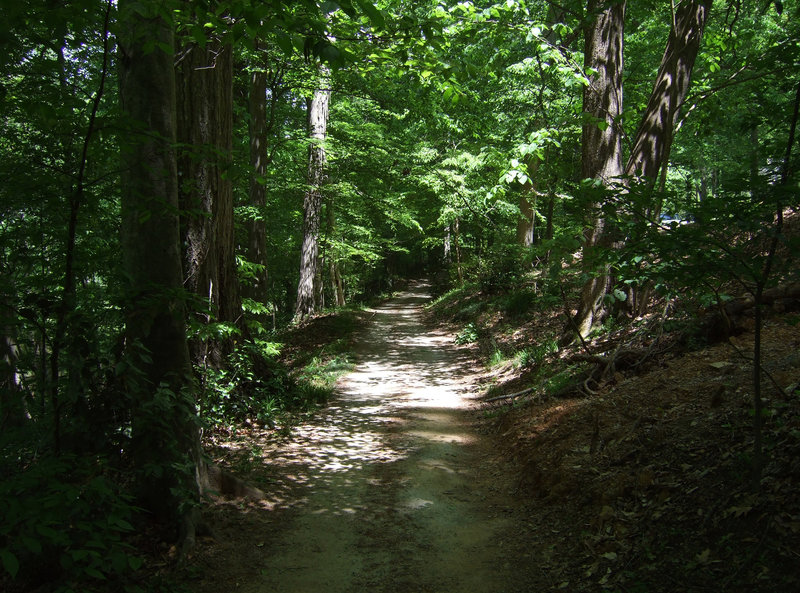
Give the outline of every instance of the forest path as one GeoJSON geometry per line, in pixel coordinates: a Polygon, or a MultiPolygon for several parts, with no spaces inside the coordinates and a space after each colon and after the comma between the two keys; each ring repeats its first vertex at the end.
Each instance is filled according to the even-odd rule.
{"type": "Polygon", "coordinates": [[[491,593],[529,591],[536,569],[518,535],[527,529],[527,519],[513,497],[514,477],[492,451],[490,439],[476,430],[471,407],[478,377],[469,354],[454,346],[452,335],[424,325],[421,306],[430,298],[427,284],[421,281],[377,308],[358,341],[355,370],[342,380],[337,398],[308,424],[297,427],[288,441],[264,453],[263,463],[270,480],[259,534],[230,534],[241,540],[227,554],[227,564],[220,572],[212,567],[199,590],[213,592],[227,573],[226,590],[247,592],[318,593],[398,592],[491,593]]]}

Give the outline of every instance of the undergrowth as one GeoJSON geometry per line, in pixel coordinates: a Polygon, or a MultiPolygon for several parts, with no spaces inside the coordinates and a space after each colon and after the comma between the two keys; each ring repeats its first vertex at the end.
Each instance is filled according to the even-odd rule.
{"type": "Polygon", "coordinates": [[[201,419],[211,430],[228,429],[243,424],[257,424],[270,427],[289,426],[294,423],[294,417],[313,411],[326,403],[331,396],[337,379],[352,368],[348,355],[351,336],[358,324],[357,311],[344,311],[336,314],[318,317],[301,326],[292,327],[279,334],[270,334],[269,338],[254,338],[241,342],[230,356],[224,369],[206,369],[202,371],[201,419]]]}
{"type": "MultiPolygon", "coordinates": [[[[5,502],[0,507],[0,559],[3,569],[11,579],[8,591],[15,591],[14,582],[36,587],[46,585],[57,593],[86,592],[115,590],[137,593],[144,591],[133,580],[134,573],[142,567],[142,559],[129,541],[134,528],[132,524],[136,511],[130,495],[126,494],[112,477],[110,465],[102,458],[91,459],[71,454],[56,455],[42,452],[34,456],[17,454],[17,464],[3,467],[3,479],[0,483],[0,498],[5,502]]],[[[2,455],[8,461],[16,456],[2,455]]]]}

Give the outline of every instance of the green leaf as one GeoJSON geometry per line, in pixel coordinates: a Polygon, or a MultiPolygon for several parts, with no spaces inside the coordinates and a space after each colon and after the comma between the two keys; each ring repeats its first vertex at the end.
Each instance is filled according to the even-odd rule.
{"type": "Polygon", "coordinates": [[[293,52],[293,47],[291,38],[285,34],[278,34],[275,39],[276,42],[285,55],[290,56],[293,52]]]}
{"type": "Polygon", "coordinates": [[[0,552],[0,560],[2,560],[3,567],[11,576],[13,580],[15,578],[19,570],[19,562],[16,556],[7,549],[2,549],[0,552]]]}
{"type": "Polygon", "coordinates": [[[86,574],[98,580],[105,580],[108,578],[104,574],[97,569],[92,567],[87,567],[83,570],[86,574]]]}
{"type": "Polygon", "coordinates": [[[24,546],[30,551],[35,554],[40,554],[42,550],[41,542],[37,539],[33,538],[29,536],[22,536],[21,540],[24,546]]]}
{"type": "Polygon", "coordinates": [[[342,62],[342,54],[336,46],[326,42],[322,42],[315,47],[315,53],[324,61],[330,64],[342,62]]]}
{"type": "Polygon", "coordinates": [[[130,568],[134,571],[139,570],[143,564],[142,558],[135,556],[128,556],[128,563],[130,568]]]}
{"type": "Polygon", "coordinates": [[[340,8],[339,4],[330,0],[327,0],[322,3],[320,8],[322,12],[326,15],[330,14],[334,12],[340,8]]]}
{"type": "Polygon", "coordinates": [[[351,18],[355,19],[357,15],[350,0],[340,0],[338,3],[341,9],[351,18]]]}
{"type": "Polygon", "coordinates": [[[367,0],[358,0],[358,4],[367,16],[375,29],[381,29],[385,28],[385,20],[383,15],[379,9],[371,2],[367,0]]]}

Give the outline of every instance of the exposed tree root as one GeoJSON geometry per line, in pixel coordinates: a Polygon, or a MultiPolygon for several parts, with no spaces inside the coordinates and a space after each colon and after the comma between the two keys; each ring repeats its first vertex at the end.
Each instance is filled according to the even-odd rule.
{"type": "Polygon", "coordinates": [[[535,391],[536,387],[532,387],[514,393],[497,396],[484,400],[484,403],[489,403],[502,400],[511,399],[531,394],[531,392],[535,391]]]}

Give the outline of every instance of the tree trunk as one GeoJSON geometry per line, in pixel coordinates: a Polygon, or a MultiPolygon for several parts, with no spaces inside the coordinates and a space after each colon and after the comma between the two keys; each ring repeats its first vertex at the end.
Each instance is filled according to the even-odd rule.
{"type": "Polygon", "coordinates": [[[298,284],[295,319],[299,321],[318,312],[317,293],[317,285],[319,277],[319,239],[322,204],[321,188],[325,180],[325,169],[326,159],[324,142],[326,137],[329,112],[330,91],[327,87],[327,76],[323,75],[321,79],[322,83],[316,91],[308,106],[308,131],[310,139],[307,179],[308,186],[304,198],[303,239],[301,249],[300,276],[298,284]]]}
{"type": "Polygon", "coordinates": [[[0,333],[0,430],[10,427],[16,427],[24,424],[29,418],[26,407],[24,392],[20,387],[17,363],[19,356],[18,346],[12,335],[13,328],[9,325],[2,325],[0,333]]]}
{"type": "MultiPolygon", "coordinates": [[[[552,240],[554,236],[554,216],[555,196],[551,191],[548,195],[546,217],[546,226],[544,236],[545,240],[548,241],[552,240]]],[[[551,254],[551,250],[549,248],[544,257],[545,264],[549,262],[551,254]]]]}
{"type": "Polygon", "coordinates": [[[335,252],[331,245],[332,241],[331,239],[334,235],[336,226],[336,221],[334,204],[334,200],[332,196],[328,196],[326,203],[326,217],[327,221],[326,228],[326,251],[330,276],[331,286],[331,291],[333,295],[334,306],[338,308],[345,306],[343,285],[338,263],[335,252]]]}
{"type": "MultiPolygon", "coordinates": [[[[606,187],[620,182],[623,171],[622,165],[621,118],[623,106],[623,35],[625,6],[624,2],[612,4],[598,11],[598,0],[589,0],[589,13],[596,13],[594,20],[586,31],[584,67],[595,71],[584,91],[583,109],[589,120],[584,124],[582,132],[582,178],[596,180],[606,187]]],[[[599,271],[593,263],[599,250],[611,246],[611,235],[601,211],[602,203],[596,202],[591,205],[592,221],[585,233],[583,252],[583,265],[590,278],[583,287],[577,313],[572,322],[572,329],[584,338],[600,320],[603,312],[603,302],[610,281],[608,265],[601,265],[599,271]]]]}
{"type": "Polygon", "coordinates": [[[521,215],[517,223],[517,233],[516,231],[517,244],[523,247],[528,248],[533,246],[535,242],[535,221],[536,217],[535,210],[535,199],[530,198],[536,194],[532,192],[524,191],[520,194],[519,205],[521,215]]]}
{"type": "Polygon", "coordinates": [[[528,181],[523,185],[520,195],[519,202],[519,206],[521,215],[517,222],[516,239],[519,246],[526,248],[532,247],[535,243],[536,215],[535,207],[537,192],[537,185],[534,179],[538,171],[541,161],[535,156],[526,160],[526,172],[529,177],[528,181]]]}
{"type": "Polygon", "coordinates": [[[331,258],[329,265],[330,278],[332,289],[335,299],[335,306],[338,308],[344,307],[346,304],[343,287],[343,283],[339,267],[333,258],[331,258]]]}
{"type": "Polygon", "coordinates": [[[131,456],[139,473],[137,485],[142,505],[163,520],[182,522],[184,542],[192,542],[196,518],[192,510],[200,498],[196,474],[201,465],[199,435],[185,325],[185,306],[181,296],[182,281],[178,205],[178,183],[175,149],[176,112],[173,54],[162,49],[173,47],[173,27],[161,17],[160,2],[119,0],[120,95],[123,118],[130,128],[122,135],[122,237],[123,261],[127,279],[126,322],[127,359],[131,368],[126,377],[132,415],[131,456]]]}
{"type": "Polygon", "coordinates": [[[443,261],[445,265],[449,265],[452,261],[452,255],[451,232],[451,226],[448,222],[444,230],[443,247],[442,261],[443,261]]]}
{"type": "Polygon", "coordinates": [[[268,75],[258,63],[250,76],[249,99],[249,137],[250,167],[249,204],[255,212],[246,220],[247,244],[247,258],[250,263],[256,265],[255,275],[243,288],[243,295],[259,303],[267,304],[267,275],[265,210],[266,206],[266,176],[269,157],[268,150],[268,129],[266,116],[268,75]]]}
{"type": "Polygon", "coordinates": [[[633,148],[625,169],[626,175],[642,178],[652,186],[655,182],[661,169],[665,166],[672,143],[674,126],[689,89],[692,70],[699,50],[702,37],[713,0],[684,0],[678,7],[655,83],[645,112],[633,141],[633,148]]]}
{"type": "Polygon", "coordinates": [[[456,217],[452,223],[453,239],[456,257],[457,276],[460,285],[463,285],[464,279],[462,265],[462,255],[459,223],[459,219],[456,217]]]}
{"type": "MultiPolygon", "coordinates": [[[[674,137],[675,125],[689,89],[691,76],[713,0],[684,0],[677,8],[657,77],[646,109],[633,141],[633,148],[625,169],[625,175],[639,179],[647,188],[653,188],[660,176],[660,189],[646,209],[647,218],[653,220],[659,217],[662,209],[661,196],[665,187],[670,153],[674,137]]],[[[628,296],[627,307],[632,315],[641,315],[646,310],[651,292],[651,285],[631,286],[627,291],[628,296]]]]}
{"type": "Polygon", "coordinates": [[[30,419],[26,405],[25,394],[20,384],[20,376],[18,367],[19,351],[16,338],[18,329],[16,316],[12,305],[15,301],[14,296],[17,292],[13,278],[5,273],[5,262],[0,262],[0,329],[0,431],[8,428],[22,425],[25,421],[30,419]]]}
{"type": "Polygon", "coordinates": [[[759,172],[759,133],[758,126],[755,122],[751,124],[750,135],[750,154],[749,183],[751,196],[755,199],[761,187],[761,182],[759,172]]]}
{"type": "MultiPolygon", "coordinates": [[[[183,149],[179,156],[181,224],[185,248],[184,269],[186,287],[207,302],[208,310],[201,312],[202,319],[241,324],[241,303],[236,272],[233,214],[233,194],[231,177],[228,173],[232,157],[233,98],[232,93],[232,47],[210,39],[205,48],[191,42],[180,50],[182,57],[177,66],[177,131],[179,144],[183,149]]],[[[205,345],[192,344],[194,363],[220,367],[232,346],[227,339],[216,339],[205,345]]]]}

